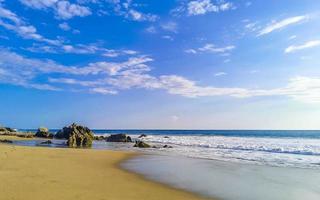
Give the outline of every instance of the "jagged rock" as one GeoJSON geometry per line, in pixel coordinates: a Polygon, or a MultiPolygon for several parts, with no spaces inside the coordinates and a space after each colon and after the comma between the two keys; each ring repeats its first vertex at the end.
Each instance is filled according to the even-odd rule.
{"type": "Polygon", "coordinates": [[[126,135],[127,134],[115,134],[113,135],[109,135],[111,136],[107,137],[106,141],[109,142],[132,142],[132,141],[131,137],[126,135]]]}
{"type": "Polygon", "coordinates": [[[44,141],[39,144],[52,144],[52,141],[50,140],[46,140],[48,141],[44,141]]]}
{"type": "Polygon", "coordinates": [[[49,128],[44,127],[40,127],[40,129],[39,127],[35,135],[36,137],[47,138],[53,138],[53,134],[50,133],[48,129],[49,128]]]}
{"type": "Polygon", "coordinates": [[[2,139],[4,140],[0,140],[0,143],[13,143],[13,141],[12,140],[2,139]]]}
{"type": "Polygon", "coordinates": [[[146,137],[148,136],[146,134],[142,134],[137,138],[141,138],[146,137]]]}
{"type": "Polygon", "coordinates": [[[14,135],[12,136],[16,135],[17,131],[14,129],[7,127],[0,127],[0,135],[14,135]]]}
{"type": "Polygon", "coordinates": [[[148,144],[142,141],[136,141],[135,145],[134,146],[134,147],[145,148],[151,148],[151,145],[148,144]]]}
{"type": "Polygon", "coordinates": [[[94,137],[94,135],[92,131],[87,127],[75,124],[76,123],[74,123],[67,127],[64,127],[62,130],[58,131],[55,137],[59,139],[67,139],[67,145],[70,147],[90,147],[92,144],[94,137]]]}
{"type": "Polygon", "coordinates": [[[94,140],[101,141],[105,140],[106,138],[103,136],[94,136],[94,140]]]}
{"type": "Polygon", "coordinates": [[[163,148],[174,148],[172,146],[168,145],[164,145],[163,148]]]}

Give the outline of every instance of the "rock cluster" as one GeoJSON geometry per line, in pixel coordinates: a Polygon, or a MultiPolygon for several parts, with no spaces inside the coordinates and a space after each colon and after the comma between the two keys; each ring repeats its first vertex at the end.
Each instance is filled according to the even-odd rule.
{"type": "Polygon", "coordinates": [[[61,130],[56,133],[55,138],[62,139],[67,139],[67,145],[70,147],[91,147],[94,137],[94,135],[92,131],[87,127],[75,124],[76,123],[74,123],[69,126],[65,127],[61,130]]]}
{"type": "Polygon", "coordinates": [[[38,129],[35,135],[36,137],[47,138],[53,138],[53,134],[50,133],[48,129],[49,128],[42,127],[38,128],[38,129]]]}
{"type": "Polygon", "coordinates": [[[131,137],[126,135],[127,134],[112,134],[114,135],[109,135],[111,136],[107,137],[106,141],[109,142],[132,142],[132,141],[131,137]]]}
{"type": "Polygon", "coordinates": [[[135,145],[134,146],[134,147],[145,148],[150,148],[152,147],[148,144],[142,141],[136,141],[135,145]]]}
{"type": "Polygon", "coordinates": [[[11,128],[7,127],[0,127],[0,135],[16,135],[17,133],[17,131],[11,128]]]}

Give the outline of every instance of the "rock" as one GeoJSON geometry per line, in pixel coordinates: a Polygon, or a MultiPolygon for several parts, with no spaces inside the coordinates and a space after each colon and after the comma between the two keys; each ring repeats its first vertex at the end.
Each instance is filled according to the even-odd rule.
{"type": "Polygon", "coordinates": [[[151,148],[151,145],[148,144],[142,141],[136,141],[135,145],[134,146],[134,147],[145,148],[151,148]]]}
{"type": "Polygon", "coordinates": [[[106,141],[109,142],[132,142],[132,141],[131,137],[126,135],[127,134],[115,134],[113,135],[109,135],[111,136],[107,137],[106,141]]]}
{"type": "Polygon", "coordinates": [[[48,141],[44,141],[39,144],[52,144],[52,141],[50,140],[46,140],[48,141]]]}
{"type": "Polygon", "coordinates": [[[94,136],[94,140],[101,141],[105,140],[106,138],[103,136],[94,136]]]}
{"type": "Polygon", "coordinates": [[[13,143],[13,141],[12,140],[2,139],[4,140],[0,140],[1,143],[13,143]]]}
{"type": "Polygon", "coordinates": [[[37,133],[36,131],[35,137],[48,138],[53,138],[53,134],[50,133],[48,129],[49,128],[41,127],[39,129],[38,127],[37,133]]]}
{"type": "Polygon", "coordinates": [[[17,130],[7,127],[4,128],[9,132],[17,132],[17,130]]]}
{"type": "Polygon", "coordinates": [[[137,138],[141,138],[146,137],[148,136],[146,134],[142,134],[137,138]]]}
{"type": "Polygon", "coordinates": [[[14,129],[7,127],[0,127],[0,135],[12,135],[12,136],[16,135],[16,132],[18,132],[14,129]]]}
{"type": "Polygon", "coordinates": [[[173,148],[173,147],[168,145],[164,145],[163,148],[173,148]]]}
{"type": "Polygon", "coordinates": [[[74,123],[69,126],[64,128],[56,133],[55,137],[59,139],[67,139],[67,145],[70,147],[91,147],[93,142],[94,136],[93,132],[87,127],[75,124],[76,123],[74,123]]]}
{"type": "Polygon", "coordinates": [[[169,136],[164,136],[164,138],[169,138],[169,136]]]}

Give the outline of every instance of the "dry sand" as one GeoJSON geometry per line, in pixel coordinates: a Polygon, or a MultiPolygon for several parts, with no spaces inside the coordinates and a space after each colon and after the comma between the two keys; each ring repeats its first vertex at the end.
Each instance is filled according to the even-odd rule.
{"type": "MultiPolygon", "coordinates": [[[[25,147],[0,144],[0,200],[85,200],[170,200],[189,200],[204,199],[190,193],[168,187],[164,185],[152,182],[144,179],[140,176],[125,171],[119,168],[119,163],[123,160],[135,155],[133,153],[113,151],[84,149],[65,149],[38,147],[25,147]]],[[[1,136],[0,139],[14,139],[14,137],[7,137],[1,136]]]]}

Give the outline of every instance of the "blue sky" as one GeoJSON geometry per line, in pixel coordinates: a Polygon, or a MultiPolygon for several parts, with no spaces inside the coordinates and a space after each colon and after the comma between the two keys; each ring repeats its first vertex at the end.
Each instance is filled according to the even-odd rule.
{"type": "Polygon", "coordinates": [[[74,121],[96,128],[231,129],[319,129],[320,103],[320,34],[320,3],[315,0],[267,0],[166,0],[162,1],[130,0],[0,0],[0,124],[21,128],[44,126],[59,128],[74,121]]]}

